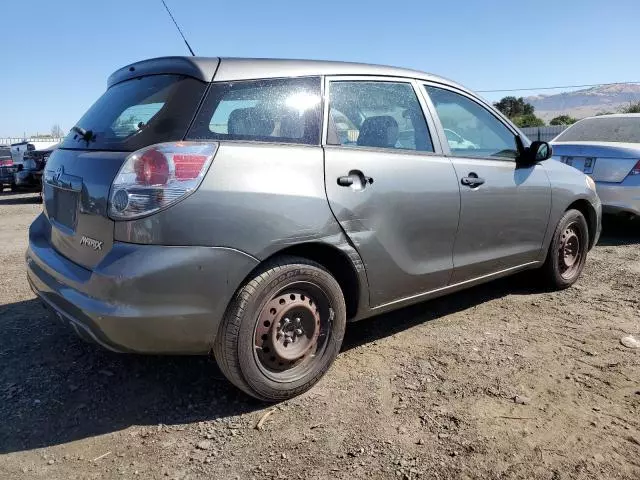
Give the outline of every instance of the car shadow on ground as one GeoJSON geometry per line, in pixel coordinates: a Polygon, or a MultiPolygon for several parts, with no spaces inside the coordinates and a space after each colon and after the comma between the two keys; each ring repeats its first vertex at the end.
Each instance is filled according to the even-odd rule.
{"type": "Polygon", "coordinates": [[[80,340],[68,327],[52,319],[36,299],[0,306],[0,398],[0,454],[49,446],[124,429],[132,425],[182,424],[231,416],[262,408],[263,404],[249,398],[228,384],[212,360],[206,357],[180,357],[116,354],[80,340]]]}
{"type": "Polygon", "coordinates": [[[603,218],[603,230],[598,243],[599,246],[640,245],[640,218],[631,219],[619,216],[604,215],[603,218]]]}
{"type": "Polygon", "coordinates": [[[527,295],[545,291],[536,285],[535,272],[524,272],[506,278],[497,280],[438,298],[357,322],[348,326],[343,344],[343,351],[390,336],[418,325],[458,312],[463,311],[491,300],[498,299],[508,295],[527,295]]]}
{"type": "MultiPolygon", "coordinates": [[[[238,415],[264,408],[265,404],[250,398],[228,383],[211,358],[128,355],[112,353],[78,339],[68,328],[52,319],[36,299],[0,306],[0,413],[0,454],[50,446],[121,430],[133,425],[184,424],[238,415]]],[[[508,294],[525,294],[532,291],[526,280],[517,275],[514,280],[496,282],[349,325],[342,351],[392,335],[400,331],[508,294]]]]}
{"type": "Polygon", "coordinates": [[[34,204],[41,203],[40,196],[38,192],[33,193],[31,192],[20,192],[2,191],[0,194],[0,205],[11,205],[30,204],[34,204]]]}

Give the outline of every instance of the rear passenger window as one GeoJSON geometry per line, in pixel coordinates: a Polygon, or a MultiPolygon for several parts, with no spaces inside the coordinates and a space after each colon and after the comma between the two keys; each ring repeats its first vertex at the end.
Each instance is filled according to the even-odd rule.
{"type": "Polygon", "coordinates": [[[346,146],[415,150],[433,152],[433,147],[425,119],[414,89],[409,83],[370,81],[332,81],[329,88],[330,122],[330,143],[346,146]]]}
{"type": "Polygon", "coordinates": [[[218,83],[213,83],[197,119],[188,135],[192,139],[241,140],[309,144],[320,144],[321,116],[320,78],[313,78],[276,79],[218,83]]]}

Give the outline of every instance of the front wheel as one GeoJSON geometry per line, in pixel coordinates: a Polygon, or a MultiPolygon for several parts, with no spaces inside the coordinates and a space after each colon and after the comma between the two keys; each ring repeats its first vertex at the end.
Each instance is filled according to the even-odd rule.
{"type": "Polygon", "coordinates": [[[286,257],[266,265],[252,276],[236,294],[225,315],[214,344],[214,355],[221,370],[232,383],[250,395],[265,401],[282,401],[300,394],[312,387],[324,374],[337,356],[342,343],[346,322],[346,309],[342,290],[334,277],[321,266],[304,258],[286,257]]]}
{"type": "Polygon", "coordinates": [[[567,211],[558,223],[551,242],[545,263],[542,268],[542,274],[545,285],[553,289],[564,289],[574,284],[580,276],[585,264],[589,242],[588,228],[586,220],[580,211],[573,209],[567,211]]]}

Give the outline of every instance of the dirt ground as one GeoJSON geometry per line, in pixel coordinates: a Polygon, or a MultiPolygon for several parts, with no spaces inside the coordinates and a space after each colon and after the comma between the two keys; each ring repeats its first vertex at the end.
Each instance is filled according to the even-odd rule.
{"type": "Polygon", "coordinates": [[[2,194],[0,204],[0,479],[174,478],[179,479],[364,478],[371,479],[516,478],[559,479],[640,478],[640,350],[621,346],[620,338],[630,333],[640,339],[640,222],[609,220],[599,245],[590,253],[584,275],[577,285],[563,292],[545,293],[531,288],[524,274],[349,326],[342,353],[324,379],[307,394],[274,407],[249,399],[225,381],[212,359],[193,357],[150,357],[114,354],[76,338],[69,329],[49,319],[26,284],[23,261],[28,224],[42,208],[32,195],[2,194]],[[260,431],[255,423],[274,408],[260,431]]]}

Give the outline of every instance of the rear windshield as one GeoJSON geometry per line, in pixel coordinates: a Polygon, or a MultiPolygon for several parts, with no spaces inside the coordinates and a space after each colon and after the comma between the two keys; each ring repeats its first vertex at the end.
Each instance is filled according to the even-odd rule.
{"type": "Polygon", "coordinates": [[[321,111],[320,77],[308,78],[271,79],[235,82],[227,82],[213,83],[193,127],[188,135],[189,139],[237,140],[308,144],[316,145],[320,143],[321,111]]]}
{"type": "Polygon", "coordinates": [[[601,116],[583,120],[570,127],[557,137],[555,141],[560,142],[583,141],[612,142],[623,143],[640,143],[640,117],[613,117],[601,116]]]}
{"type": "Polygon", "coordinates": [[[70,131],[61,144],[62,148],[80,149],[134,151],[155,143],[182,140],[194,115],[206,88],[206,84],[190,77],[178,75],[153,75],[128,80],[112,86],[96,101],[76,124],[77,128],[70,131]]]}

